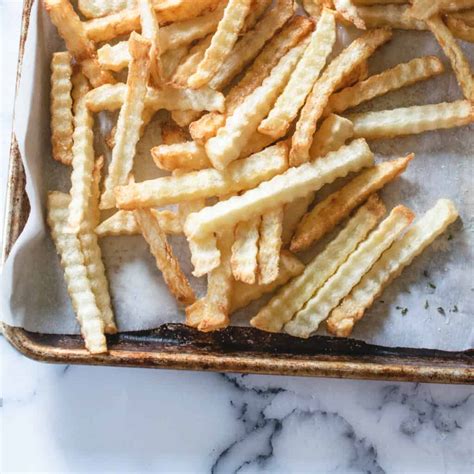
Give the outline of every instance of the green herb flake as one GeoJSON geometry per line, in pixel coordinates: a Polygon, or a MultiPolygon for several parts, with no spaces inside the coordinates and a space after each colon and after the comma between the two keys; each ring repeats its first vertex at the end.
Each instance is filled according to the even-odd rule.
{"type": "Polygon", "coordinates": [[[400,306],[396,306],[397,311],[398,310],[401,310],[403,308],[400,306]]]}
{"type": "Polygon", "coordinates": [[[408,312],[408,308],[403,308],[401,312],[402,316],[405,316],[408,312]]]}
{"type": "Polygon", "coordinates": [[[430,288],[435,289],[437,288],[435,284],[431,282],[428,283],[428,284],[430,288]]]}
{"type": "Polygon", "coordinates": [[[457,305],[454,305],[454,307],[452,311],[452,312],[456,313],[459,312],[457,305]]]}
{"type": "Polygon", "coordinates": [[[383,303],[381,304],[385,303],[384,300],[380,300],[379,303],[383,303]]]}
{"type": "Polygon", "coordinates": [[[439,313],[443,316],[447,315],[446,314],[445,311],[443,307],[438,307],[437,309],[438,313],[439,313]]]}
{"type": "Polygon", "coordinates": [[[448,241],[452,240],[453,238],[452,234],[449,234],[447,238],[448,241]]]}
{"type": "Polygon", "coordinates": [[[424,309],[428,309],[429,307],[429,303],[427,299],[425,302],[424,309]]]}
{"type": "Polygon", "coordinates": [[[423,272],[424,277],[428,278],[430,277],[428,272],[429,271],[425,270],[423,272]]]}

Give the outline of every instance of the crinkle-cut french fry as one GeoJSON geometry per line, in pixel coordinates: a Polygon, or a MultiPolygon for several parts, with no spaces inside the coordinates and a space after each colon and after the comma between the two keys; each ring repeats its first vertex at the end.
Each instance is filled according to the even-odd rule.
{"type": "Polygon", "coordinates": [[[130,61],[130,56],[128,48],[128,41],[123,41],[115,44],[114,45],[106,44],[97,50],[98,60],[101,66],[105,69],[111,70],[117,72],[127,67],[130,61]]]}
{"type": "Polygon", "coordinates": [[[165,145],[170,145],[183,143],[187,142],[188,138],[189,138],[187,133],[185,129],[171,122],[164,122],[161,127],[161,131],[162,143],[165,145]]]}
{"type": "Polygon", "coordinates": [[[262,134],[256,130],[251,136],[248,141],[244,146],[241,151],[239,158],[245,158],[253,154],[261,151],[274,143],[275,139],[267,135],[262,134]]]}
{"type": "Polygon", "coordinates": [[[231,265],[234,278],[250,285],[255,283],[257,274],[257,259],[259,235],[259,230],[261,218],[257,217],[249,220],[240,222],[235,229],[235,240],[232,249],[231,265]]]}
{"type": "Polygon", "coordinates": [[[364,21],[368,29],[369,28],[387,28],[407,30],[427,30],[426,23],[411,16],[408,5],[374,5],[372,6],[363,6],[357,7],[358,14],[364,21]]]}
{"type": "Polygon", "coordinates": [[[256,56],[265,44],[287,21],[293,14],[295,10],[295,5],[293,0],[277,0],[276,5],[272,8],[260,19],[255,28],[248,32],[238,41],[230,54],[224,62],[217,73],[211,80],[209,84],[212,89],[221,90],[230,83],[232,79],[244,69],[256,56]]]}
{"type": "Polygon", "coordinates": [[[321,116],[330,96],[342,79],[374,52],[376,48],[390,39],[392,34],[388,31],[382,29],[369,31],[354,41],[345,49],[330,63],[321,76],[315,83],[300,114],[292,140],[292,146],[290,152],[290,165],[295,166],[308,161],[312,138],[316,130],[317,122],[321,116]]]}
{"type": "MultiPolygon", "coordinates": [[[[107,219],[102,222],[96,227],[95,232],[98,237],[116,236],[125,235],[136,235],[141,233],[140,229],[134,215],[133,211],[120,210],[107,219]]],[[[160,210],[150,209],[161,228],[166,234],[177,235],[182,233],[182,228],[181,223],[176,213],[168,210],[160,210]]]]}
{"type": "Polygon", "coordinates": [[[217,203],[189,216],[184,227],[185,233],[189,238],[203,237],[217,230],[235,225],[243,219],[249,219],[263,214],[269,210],[295,200],[321,188],[322,186],[361,168],[372,165],[373,161],[373,156],[365,140],[355,140],[350,144],[326,156],[324,160],[317,160],[312,163],[308,163],[296,168],[290,168],[284,173],[262,183],[257,187],[248,191],[241,195],[233,197],[224,202],[217,203]]]}
{"type": "Polygon", "coordinates": [[[161,68],[161,62],[160,57],[163,50],[160,40],[160,31],[159,24],[154,11],[152,0],[137,0],[140,14],[141,28],[142,37],[150,42],[151,46],[149,54],[150,58],[150,77],[152,82],[155,87],[159,87],[163,80],[163,76],[161,68]]]}
{"type": "Polygon", "coordinates": [[[258,253],[257,257],[258,263],[258,278],[259,284],[268,284],[274,281],[278,276],[279,268],[280,252],[282,245],[283,207],[281,206],[262,215],[260,227],[260,236],[258,253]]]}
{"type": "Polygon", "coordinates": [[[363,80],[367,79],[369,70],[368,65],[368,61],[366,60],[361,63],[355,68],[346,76],[343,79],[336,87],[334,92],[337,92],[347,87],[350,87],[363,80]]]}
{"type": "Polygon", "coordinates": [[[320,239],[330,231],[369,196],[400,175],[407,167],[414,155],[410,154],[404,157],[378,164],[364,171],[344,186],[320,202],[307,214],[303,218],[298,225],[290,247],[292,251],[298,252],[308,248],[311,244],[320,239]]]}
{"type": "Polygon", "coordinates": [[[134,213],[142,234],[150,247],[151,252],[155,258],[158,269],[161,271],[165,282],[172,293],[178,302],[186,305],[191,304],[195,301],[195,296],[193,291],[177,260],[174,255],[171,247],[167,241],[166,236],[152,212],[148,209],[134,209],[134,213]]]}
{"type": "Polygon", "coordinates": [[[366,26],[364,20],[360,16],[358,10],[353,3],[352,0],[334,0],[334,5],[337,12],[345,19],[351,23],[353,23],[357,28],[365,30],[366,26]]]}
{"type": "Polygon", "coordinates": [[[283,222],[282,239],[283,246],[288,246],[292,238],[298,224],[301,219],[306,213],[309,207],[314,200],[315,196],[315,193],[311,192],[309,194],[293,201],[285,205],[283,222]]]}
{"type": "Polygon", "coordinates": [[[105,189],[100,204],[101,209],[114,208],[115,202],[113,191],[116,186],[126,183],[133,166],[133,161],[135,156],[136,146],[140,136],[140,130],[143,122],[142,115],[144,109],[150,68],[150,42],[133,32],[129,39],[131,59],[127,81],[126,92],[124,102],[118,117],[116,137],[108,173],[105,182],[105,189]]]}
{"type": "Polygon", "coordinates": [[[416,58],[406,63],[402,63],[395,66],[354,85],[330,96],[327,106],[324,111],[323,116],[329,115],[331,113],[340,113],[361,103],[384,94],[391,91],[404,87],[440,74],[444,71],[444,67],[441,61],[435,56],[425,56],[427,57],[416,58]]]}
{"type": "Polygon", "coordinates": [[[285,135],[300,109],[304,104],[306,98],[323,69],[336,41],[336,29],[334,13],[330,9],[325,9],[318,22],[316,29],[312,34],[309,43],[283,91],[276,101],[267,118],[260,123],[258,130],[262,133],[270,135],[276,139],[285,135]]]}
{"type": "Polygon", "coordinates": [[[377,224],[385,213],[385,207],[380,199],[375,194],[356,213],[339,233],[306,267],[303,272],[278,291],[268,303],[251,319],[250,324],[259,329],[271,332],[279,332],[283,327],[304,305],[315,293],[337,270],[377,224]]]}
{"type": "Polygon", "coordinates": [[[208,84],[210,80],[217,72],[231,52],[234,45],[237,41],[239,33],[243,26],[246,17],[250,9],[251,4],[251,0],[229,0],[225,8],[223,16],[217,27],[216,31],[212,38],[210,46],[206,51],[203,59],[197,68],[195,73],[189,78],[188,83],[191,88],[198,88],[208,84]]]}
{"type": "Polygon", "coordinates": [[[327,325],[329,332],[337,336],[346,337],[351,334],[354,324],[362,318],[366,309],[372,305],[376,297],[380,295],[386,286],[399,276],[402,271],[440,235],[444,232],[449,225],[457,219],[458,213],[453,203],[447,199],[440,199],[433,208],[432,208],[409,228],[403,237],[396,241],[389,249],[385,251],[376,263],[362,279],[332,312],[327,321],[327,325]]]}
{"type": "Polygon", "coordinates": [[[48,197],[48,213],[47,218],[51,233],[57,252],[60,256],[69,295],[80,326],[87,350],[92,353],[102,353],[107,351],[106,341],[104,333],[104,323],[94,297],[88,276],[78,236],[67,231],[67,222],[69,195],[58,192],[49,192],[48,197]]]}
{"type": "Polygon", "coordinates": [[[303,308],[298,311],[293,319],[287,323],[284,328],[288,334],[298,337],[306,338],[318,329],[319,324],[328,317],[330,313],[372,267],[384,251],[388,249],[410,224],[414,218],[413,212],[404,206],[400,205],[393,209],[387,218],[369,235],[337,270],[312,297],[306,303],[303,308]]]}
{"type": "Polygon", "coordinates": [[[347,119],[331,113],[323,122],[314,135],[312,144],[310,150],[310,159],[312,160],[318,157],[323,157],[332,151],[336,150],[345,144],[345,142],[353,137],[353,125],[351,121],[347,119]]]}
{"type": "Polygon", "coordinates": [[[353,0],[353,3],[358,6],[364,6],[381,5],[402,4],[407,4],[406,0],[353,0]]]}
{"type": "Polygon", "coordinates": [[[165,81],[170,82],[172,77],[180,63],[188,53],[188,46],[184,45],[179,47],[175,49],[169,50],[164,53],[161,58],[162,66],[163,77],[165,81]]]}
{"type": "Polygon", "coordinates": [[[263,181],[270,179],[287,169],[287,146],[283,143],[279,143],[247,158],[231,164],[226,170],[222,171],[211,168],[188,173],[181,176],[164,177],[124,186],[120,186],[115,189],[118,207],[126,209],[132,209],[136,207],[143,207],[158,206],[237,192],[254,187],[263,181]]]}
{"type": "Polygon", "coordinates": [[[244,22],[244,24],[240,32],[241,35],[244,34],[250,30],[256,25],[258,21],[269,7],[272,3],[272,0],[251,0],[251,4],[249,12],[244,22]]]}
{"type": "Polygon", "coordinates": [[[97,18],[105,16],[122,10],[128,8],[134,8],[136,5],[136,0],[78,0],[78,8],[81,13],[87,18],[97,18]]]}
{"type": "Polygon", "coordinates": [[[319,19],[320,16],[324,7],[319,0],[302,0],[302,4],[303,8],[309,16],[319,19]]]}
{"type": "Polygon", "coordinates": [[[109,72],[103,70],[98,62],[96,49],[94,44],[88,37],[81,21],[68,0],[44,0],[45,9],[48,11],[51,20],[64,40],[67,48],[76,61],[81,64],[82,70],[91,83],[93,87],[97,87],[103,84],[116,82],[113,77],[109,72]]]}
{"type": "Polygon", "coordinates": [[[236,280],[233,285],[231,308],[230,312],[232,313],[246,306],[263,295],[272,291],[288,282],[290,279],[295,277],[302,273],[305,267],[303,263],[298,260],[295,256],[286,250],[282,250],[280,257],[280,268],[278,276],[272,283],[266,285],[254,284],[250,285],[236,280]]]}
{"type": "Polygon", "coordinates": [[[262,84],[237,107],[232,115],[228,117],[224,126],[219,129],[216,136],[208,140],[205,146],[206,152],[214,167],[218,169],[224,169],[227,165],[240,156],[242,149],[256,131],[260,122],[268,113],[276,99],[285,86],[293,69],[299,60],[306,46],[306,42],[296,46],[285,55],[273,69],[269,77],[264,80],[262,84]]]}
{"type": "Polygon", "coordinates": [[[183,127],[187,127],[191,123],[201,117],[202,113],[201,111],[189,110],[173,110],[171,113],[171,117],[178,126],[183,127]]]}
{"type": "Polygon", "coordinates": [[[86,214],[83,228],[79,234],[79,239],[91,287],[94,294],[96,303],[104,323],[104,330],[106,334],[115,334],[117,330],[109,292],[109,288],[104,265],[102,259],[101,249],[98,243],[98,237],[95,232],[100,216],[98,205],[100,196],[100,188],[101,171],[104,160],[102,155],[95,162],[93,173],[93,181],[88,209],[86,214]]]}
{"type": "MultiPolygon", "coordinates": [[[[145,99],[145,108],[149,108],[155,111],[162,109],[177,111],[178,110],[186,111],[193,110],[197,111],[208,110],[224,110],[224,96],[220,93],[208,88],[203,88],[198,90],[186,89],[180,89],[169,87],[164,87],[159,90],[152,88],[148,88],[145,99]]],[[[105,110],[110,111],[114,111],[120,108],[124,102],[127,90],[127,86],[122,83],[112,85],[107,85],[94,89],[88,94],[87,101],[87,105],[90,110],[94,112],[99,112],[105,110]]]]}
{"type": "Polygon", "coordinates": [[[348,115],[354,126],[354,137],[363,137],[369,139],[390,138],[398,136],[421,133],[427,131],[455,127],[465,125],[474,121],[474,109],[472,103],[466,100],[454,101],[456,102],[434,104],[417,106],[374,112],[361,113],[348,115]]]}
{"type": "Polygon", "coordinates": [[[460,11],[461,12],[452,12],[446,17],[449,19],[453,19],[460,20],[464,22],[468,25],[470,26],[474,26],[474,8],[472,8],[472,9],[460,11]]]}
{"type": "MultiPolygon", "coordinates": [[[[140,30],[140,17],[138,9],[125,9],[100,18],[95,18],[83,23],[89,39],[98,42],[108,41],[118,36],[125,35],[140,30]]],[[[192,19],[216,9],[219,4],[219,0],[207,0],[198,2],[191,0],[153,0],[155,11],[160,24],[164,24],[174,22],[182,22],[192,19]]],[[[178,30],[182,31],[184,28],[180,25],[178,30]]]]}
{"type": "Polygon", "coordinates": [[[92,178],[95,157],[93,141],[94,141],[94,134],[93,130],[94,120],[92,113],[87,109],[85,97],[89,89],[88,81],[82,73],[78,73],[73,76],[72,80],[74,85],[73,91],[74,103],[74,130],[73,135],[72,158],[71,188],[70,193],[71,198],[68,210],[68,220],[69,230],[74,233],[78,233],[84,220],[89,204],[89,197],[91,192],[92,178]]]}
{"type": "MultiPolygon", "coordinates": [[[[226,114],[232,114],[237,107],[241,104],[243,100],[257,88],[269,74],[273,68],[278,62],[288,51],[299,43],[301,39],[308,35],[313,27],[313,23],[305,17],[299,16],[295,16],[284,26],[282,30],[273,37],[265,46],[239,82],[233,86],[226,96],[225,102],[226,114]]],[[[215,136],[219,128],[225,124],[225,114],[209,113],[190,125],[190,132],[194,140],[202,144],[214,136],[215,136]]],[[[252,139],[247,143],[253,143],[252,139]]]]}
{"type": "Polygon", "coordinates": [[[464,21],[457,18],[451,18],[449,15],[446,19],[446,23],[452,34],[456,37],[462,40],[470,42],[474,42],[474,25],[469,25],[464,21]]]}
{"type": "Polygon", "coordinates": [[[208,286],[206,296],[187,308],[186,309],[186,324],[192,327],[196,327],[200,331],[207,332],[222,329],[228,326],[230,321],[229,316],[230,312],[233,283],[230,260],[231,256],[231,249],[233,241],[233,230],[228,230],[219,234],[218,245],[222,256],[220,265],[209,273],[208,278],[208,286]]]}
{"type": "Polygon", "coordinates": [[[473,101],[474,99],[474,78],[468,61],[452,34],[449,28],[447,27],[439,16],[435,16],[426,21],[429,28],[437,40],[446,55],[450,61],[458,82],[466,99],[473,101]]]}
{"type": "Polygon", "coordinates": [[[205,152],[204,148],[193,141],[188,141],[188,142],[171,145],[160,145],[151,149],[151,155],[156,165],[163,170],[172,171],[176,169],[197,170],[205,169],[211,167],[211,164],[205,152]]]}
{"type": "Polygon", "coordinates": [[[412,0],[412,6],[409,13],[415,18],[422,20],[427,20],[440,12],[465,10],[474,7],[474,0],[412,0]]]}
{"type": "Polygon", "coordinates": [[[56,160],[66,165],[70,165],[72,161],[73,129],[72,98],[71,96],[72,88],[71,75],[72,77],[71,55],[67,52],[59,52],[53,54],[51,65],[51,92],[50,96],[52,156],[56,160]]]}
{"type": "Polygon", "coordinates": [[[178,87],[186,87],[188,79],[196,70],[197,67],[203,58],[206,50],[209,46],[213,35],[208,35],[208,36],[199,41],[189,52],[188,56],[185,56],[176,69],[171,80],[172,84],[178,87]]]}

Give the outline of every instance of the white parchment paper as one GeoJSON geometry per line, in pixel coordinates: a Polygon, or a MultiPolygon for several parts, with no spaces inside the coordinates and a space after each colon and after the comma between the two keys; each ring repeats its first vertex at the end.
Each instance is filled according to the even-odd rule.
{"type": "MultiPolygon", "coordinates": [[[[435,348],[449,350],[462,350],[474,347],[473,263],[473,166],[474,126],[460,128],[369,143],[379,161],[415,152],[417,156],[402,177],[386,187],[381,194],[389,209],[399,203],[406,204],[420,215],[434,204],[439,197],[448,197],[455,202],[462,217],[420,257],[385,291],[354,330],[353,337],[371,343],[392,346],[435,348]]],[[[30,217],[4,268],[1,280],[1,318],[5,323],[38,332],[72,334],[80,332],[65,288],[62,271],[45,223],[45,206],[47,191],[57,189],[68,191],[70,171],[51,160],[49,122],[49,66],[52,53],[64,47],[39,2],[35,2],[31,16],[20,85],[16,102],[15,131],[27,174],[27,191],[31,205],[30,217]]],[[[101,242],[116,316],[121,331],[155,328],[166,322],[183,322],[183,310],[178,308],[168,291],[143,239],[138,236],[106,238],[101,242]]],[[[448,72],[439,77],[386,95],[360,107],[373,110],[457,100],[462,97],[454,76],[439,47],[429,33],[397,32],[391,42],[379,50],[370,61],[371,73],[378,72],[399,62],[427,54],[435,54],[444,60],[448,72]]],[[[162,118],[159,114],[139,145],[135,175],[138,181],[160,175],[149,155],[150,147],[160,142],[159,122],[162,118]]],[[[172,243],[188,276],[190,272],[189,254],[183,238],[173,238],[172,243]]],[[[233,317],[233,324],[244,325],[262,302],[258,302],[233,317]]],[[[205,281],[189,278],[199,294],[204,290],[205,281]]],[[[111,122],[108,116],[103,114],[96,120],[104,130],[111,122]]],[[[462,44],[470,60],[474,58],[473,47],[462,44]]],[[[318,200],[330,191],[324,189],[318,194],[318,200]]],[[[340,42],[348,41],[344,33],[340,42]]]]}

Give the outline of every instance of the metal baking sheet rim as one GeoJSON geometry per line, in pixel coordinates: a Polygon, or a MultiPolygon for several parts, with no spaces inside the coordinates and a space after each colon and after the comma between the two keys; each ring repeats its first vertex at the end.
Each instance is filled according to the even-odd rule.
{"type": "MultiPolygon", "coordinates": [[[[230,328],[218,334],[198,334],[181,324],[164,325],[155,331],[120,334],[109,339],[109,354],[91,355],[84,349],[79,336],[64,336],[39,334],[3,324],[1,328],[6,339],[19,351],[27,357],[41,362],[74,364],[235,372],[283,375],[407,381],[474,384],[474,351],[451,352],[423,349],[387,348],[369,345],[359,341],[341,340],[319,336],[300,343],[295,343],[297,353],[276,352],[272,343],[272,337],[282,345],[289,336],[260,334],[256,330],[247,328],[230,328]],[[254,341],[261,338],[268,347],[266,352],[253,349],[263,345],[254,341]],[[313,354],[306,346],[314,340],[313,354]],[[351,346],[356,351],[352,355],[351,346]]],[[[6,259],[12,246],[20,234],[28,217],[29,205],[25,190],[25,177],[16,139],[12,132],[2,255],[2,263],[6,259]]],[[[35,0],[25,0],[23,10],[16,84],[18,86],[32,5],[35,0]]]]}

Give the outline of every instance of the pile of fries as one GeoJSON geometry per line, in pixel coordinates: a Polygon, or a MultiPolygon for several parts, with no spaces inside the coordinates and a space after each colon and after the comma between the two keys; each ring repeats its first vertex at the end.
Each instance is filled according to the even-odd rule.
{"type": "Polygon", "coordinates": [[[325,319],[330,333],[347,337],[377,296],[399,273],[458,217],[453,203],[442,198],[418,220],[410,209],[400,204],[388,212],[376,192],[402,174],[414,155],[377,163],[366,141],[465,125],[473,121],[474,77],[455,37],[474,41],[474,1],[413,0],[411,5],[394,0],[303,0],[304,12],[291,0],[79,0],[77,13],[68,0],[43,0],[46,8],[68,51],[55,53],[52,60],[51,122],[53,159],[72,168],[70,193],[49,192],[48,221],[63,266],[68,289],[88,351],[95,354],[107,351],[105,335],[117,332],[98,238],[142,234],[171,293],[186,309],[186,324],[204,332],[228,327],[231,313],[281,286],[271,299],[249,322],[261,330],[309,337],[325,319]],[[437,56],[418,57],[368,78],[367,59],[390,39],[394,29],[431,30],[448,58],[466,100],[362,113],[345,113],[360,103],[442,73],[445,67],[437,56]],[[136,183],[133,172],[137,144],[149,124],[161,131],[162,143],[150,150],[150,159],[169,175],[136,183]],[[207,293],[198,300],[168,241],[169,236],[183,233],[189,243],[194,276],[207,277],[207,293]],[[107,164],[94,151],[95,114],[102,111],[119,111],[116,125],[104,139],[111,149],[111,158],[107,164]],[[306,266],[293,254],[306,250],[341,224],[339,232],[306,266]],[[337,29],[353,26],[365,31],[337,55],[335,51],[337,29]],[[355,174],[342,187],[312,206],[316,194],[323,186],[351,173],[355,174]],[[151,122],[156,112],[169,110],[167,122],[151,122]],[[108,210],[108,218],[101,220],[101,211],[108,210]]]}

